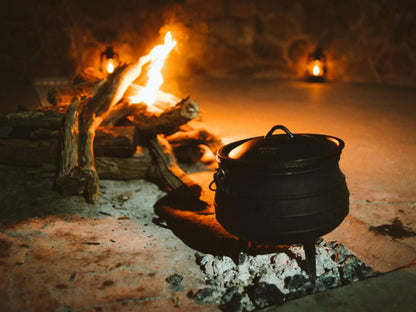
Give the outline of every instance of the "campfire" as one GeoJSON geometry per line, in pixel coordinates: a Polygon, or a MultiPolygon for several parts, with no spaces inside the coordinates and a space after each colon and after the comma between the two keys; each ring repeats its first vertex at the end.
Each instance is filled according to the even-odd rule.
{"type": "Polygon", "coordinates": [[[53,89],[49,92],[48,99],[53,106],[40,108],[34,110],[8,114],[2,117],[7,124],[12,127],[11,135],[25,133],[26,139],[43,139],[54,135],[61,138],[56,186],[61,193],[66,195],[83,194],[87,202],[95,203],[99,194],[99,176],[120,179],[132,177],[131,171],[137,172],[133,177],[146,177],[168,191],[181,190],[198,198],[201,189],[178,165],[176,159],[196,162],[202,155],[201,144],[215,153],[222,144],[220,139],[203,129],[194,129],[186,124],[199,115],[199,105],[188,97],[181,99],[159,90],[163,82],[161,71],[167,57],[176,44],[170,32],[166,32],[164,43],[154,47],[151,52],[132,64],[122,64],[114,69],[109,62],[108,75],[105,79],[103,73],[92,68],[86,68],[74,79],[73,87],[53,89]],[[133,83],[139,76],[145,73],[147,68],[147,83],[143,86],[133,83]],[[109,159],[95,156],[114,157],[109,159]]]}

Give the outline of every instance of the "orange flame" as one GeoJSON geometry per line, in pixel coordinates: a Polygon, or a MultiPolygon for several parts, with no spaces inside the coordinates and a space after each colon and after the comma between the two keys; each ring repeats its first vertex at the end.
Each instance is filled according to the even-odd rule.
{"type": "Polygon", "coordinates": [[[114,69],[114,66],[113,59],[109,59],[107,65],[107,71],[109,74],[113,73],[114,69]]]}
{"type": "Polygon", "coordinates": [[[148,76],[148,81],[146,86],[140,90],[138,94],[134,96],[130,99],[131,103],[145,103],[150,107],[156,100],[157,95],[159,89],[163,82],[163,77],[161,73],[161,70],[167,57],[176,44],[176,41],[173,40],[170,32],[167,32],[164,39],[164,44],[158,45],[154,47],[150,53],[142,58],[150,61],[150,67],[147,74],[148,76]]]}
{"type": "Polygon", "coordinates": [[[315,66],[314,64],[312,72],[314,76],[318,76],[319,75],[321,70],[320,71],[320,67],[321,65],[319,60],[315,60],[315,66]]]}

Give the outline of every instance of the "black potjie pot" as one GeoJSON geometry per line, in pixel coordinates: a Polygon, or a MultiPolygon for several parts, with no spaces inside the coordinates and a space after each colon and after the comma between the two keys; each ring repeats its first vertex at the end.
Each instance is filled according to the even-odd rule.
{"type": "Polygon", "coordinates": [[[217,220],[226,230],[242,239],[258,243],[277,244],[289,244],[298,243],[304,245],[307,256],[313,257],[313,276],[315,269],[314,247],[316,239],[336,228],[349,212],[349,193],[344,176],[339,167],[339,161],[344,142],[340,139],[332,136],[317,134],[292,134],[285,126],[277,125],[270,130],[265,137],[255,137],[231,143],[222,147],[217,154],[217,160],[219,167],[214,175],[214,181],[216,185],[215,204],[217,220]],[[284,130],[285,134],[273,134],[276,129],[284,130]]]}

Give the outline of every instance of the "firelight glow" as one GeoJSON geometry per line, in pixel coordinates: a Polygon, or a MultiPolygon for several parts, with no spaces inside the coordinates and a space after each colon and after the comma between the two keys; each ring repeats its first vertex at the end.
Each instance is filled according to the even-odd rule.
{"type": "Polygon", "coordinates": [[[161,73],[161,70],[167,57],[176,44],[176,41],[173,40],[170,32],[167,32],[164,39],[164,43],[160,45],[155,46],[148,55],[143,58],[149,58],[150,63],[150,67],[147,74],[148,76],[148,81],[146,85],[138,94],[130,98],[130,103],[145,103],[150,107],[156,101],[156,97],[159,89],[163,82],[163,77],[161,73]]]}
{"type": "Polygon", "coordinates": [[[320,73],[320,64],[319,60],[315,60],[315,65],[313,67],[313,71],[312,69],[313,75],[318,76],[320,73]]]}
{"type": "Polygon", "coordinates": [[[114,66],[113,59],[109,59],[108,62],[107,67],[107,71],[109,74],[113,73],[114,69],[114,66]]]}

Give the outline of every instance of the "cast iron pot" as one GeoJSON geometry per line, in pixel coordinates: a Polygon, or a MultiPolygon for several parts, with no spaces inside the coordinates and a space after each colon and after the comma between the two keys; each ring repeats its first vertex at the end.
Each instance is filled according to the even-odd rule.
{"type": "Polygon", "coordinates": [[[258,243],[285,244],[312,242],[337,227],[349,212],[349,194],[344,176],[339,167],[339,161],[344,142],[336,137],[318,134],[292,134],[285,126],[277,125],[270,130],[265,137],[250,138],[225,145],[217,153],[218,168],[213,181],[216,185],[215,204],[217,221],[227,230],[242,239],[258,243]],[[273,134],[276,129],[284,130],[285,134],[273,134]]]}

